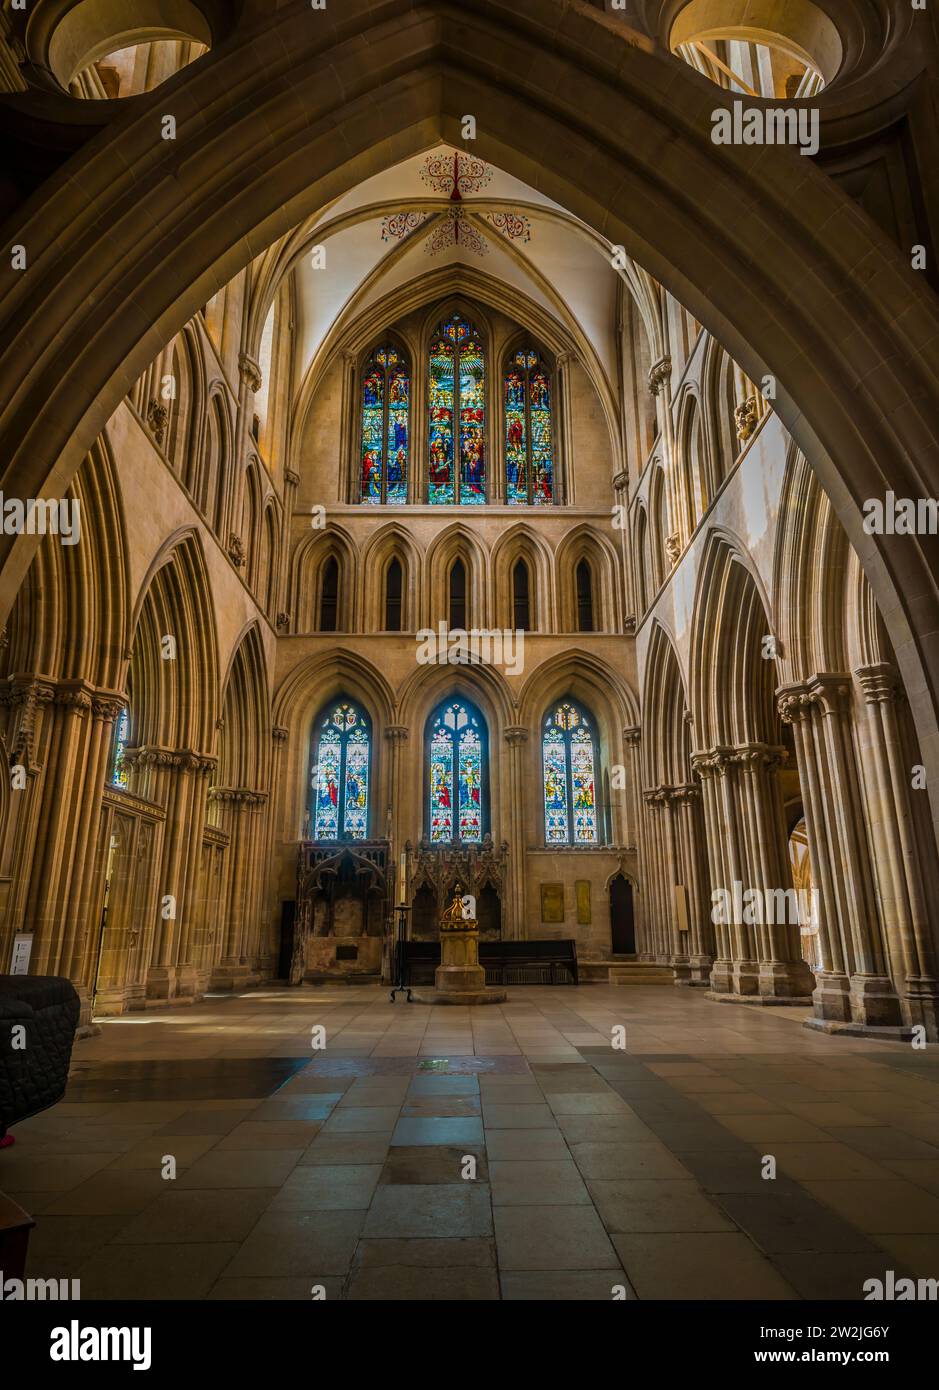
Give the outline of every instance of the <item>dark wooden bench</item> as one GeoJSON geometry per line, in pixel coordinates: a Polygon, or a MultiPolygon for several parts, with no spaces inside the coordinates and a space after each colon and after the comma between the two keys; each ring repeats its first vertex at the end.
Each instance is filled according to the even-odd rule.
{"type": "MultiPolygon", "coordinates": [[[[486,985],[536,984],[555,985],[578,983],[576,943],[573,939],[538,941],[479,941],[479,959],[486,972],[486,985]]],[[[436,967],[440,964],[440,946],[438,941],[408,941],[403,943],[405,979],[414,986],[433,984],[436,967]]]]}

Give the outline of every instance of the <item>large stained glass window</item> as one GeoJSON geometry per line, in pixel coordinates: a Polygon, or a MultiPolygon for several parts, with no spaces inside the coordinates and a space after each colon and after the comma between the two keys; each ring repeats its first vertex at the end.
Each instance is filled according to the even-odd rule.
{"type": "Polygon", "coordinates": [[[319,718],[314,728],[314,754],[310,782],[313,839],[320,841],[362,840],[367,838],[370,758],[370,725],[367,715],[353,702],[341,699],[319,718]]]}
{"type": "Polygon", "coordinates": [[[563,701],[548,714],[544,726],[542,750],[546,845],[598,845],[600,841],[596,788],[599,767],[591,723],[579,706],[570,701],[563,701]]]}
{"type": "Polygon", "coordinates": [[[127,790],[129,786],[129,773],[125,755],[130,733],[129,710],[125,707],[118,718],[114,732],[108,784],[118,789],[127,790]]]}
{"type": "Polygon", "coordinates": [[[409,447],[409,377],[406,360],[399,350],[389,346],[377,349],[368,362],[363,379],[360,500],[365,504],[406,503],[409,447]]]}
{"type": "Polygon", "coordinates": [[[539,354],[531,347],[516,352],[510,359],[504,381],[506,479],[506,501],[511,504],[549,505],[554,500],[554,443],[552,421],[550,376],[539,354]]]}
{"type": "Polygon", "coordinates": [[[472,705],[460,700],[445,702],[430,718],[428,733],[429,836],[431,844],[480,843],[486,830],[487,761],[485,725],[481,715],[472,705]]]}
{"type": "Polygon", "coordinates": [[[471,324],[456,314],[438,327],[431,343],[429,358],[429,502],[444,504],[480,504],[486,501],[485,415],[485,358],[480,336],[471,324]]]}

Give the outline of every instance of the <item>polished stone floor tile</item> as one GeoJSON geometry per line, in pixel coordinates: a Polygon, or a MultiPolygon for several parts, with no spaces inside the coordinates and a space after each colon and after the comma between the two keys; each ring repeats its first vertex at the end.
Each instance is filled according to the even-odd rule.
{"type": "Polygon", "coordinates": [[[349,1165],[308,1165],[294,1170],[270,1202],[268,1210],[273,1213],[325,1210],[367,1210],[382,1170],[380,1165],[349,1165]]]}
{"type": "Polygon", "coordinates": [[[106,1245],[102,1247],[78,1268],[83,1302],[98,1300],[187,1300],[205,1298],[238,1250],[237,1243],[199,1243],[181,1244],[106,1245]]]}
{"type": "Polygon", "coordinates": [[[493,1231],[488,1183],[466,1182],[462,1184],[426,1185],[379,1185],[365,1220],[362,1234],[366,1238],[455,1238],[488,1236],[493,1231]]]}
{"type": "Polygon", "coordinates": [[[790,1300],[798,1297],[783,1275],[741,1233],[635,1233],[614,1235],[613,1242],[627,1276],[640,1299],[669,1300],[790,1300]]]}
{"type": "Polygon", "coordinates": [[[239,1190],[236,1203],[232,1199],[232,1194],[225,1189],[192,1191],[178,1190],[166,1191],[136,1216],[126,1223],[111,1243],[137,1245],[150,1243],[169,1244],[224,1242],[241,1242],[247,1237],[278,1191],[276,1187],[254,1189],[246,1188],[239,1190]]]}
{"type": "Polygon", "coordinates": [[[490,1165],[490,1179],[493,1207],[506,1206],[543,1206],[590,1205],[591,1198],[575,1163],[570,1159],[553,1160],[491,1160],[490,1165]]]}
{"type": "Polygon", "coordinates": [[[620,1262],[598,1215],[591,1206],[558,1206],[524,1207],[505,1206],[495,1208],[493,1213],[500,1271],[614,1270],[620,1268],[620,1262]]]}
{"type": "Polygon", "coordinates": [[[621,1271],[602,1270],[584,1270],[530,1271],[504,1272],[501,1276],[502,1298],[513,1301],[634,1301],[638,1297],[621,1271]]]}
{"type": "Polygon", "coordinates": [[[332,1211],[265,1213],[223,1271],[226,1277],[270,1277],[332,1275],[345,1275],[349,1269],[365,1216],[363,1211],[332,1211]]]}
{"type": "Polygon", "coordinates": [[[223,1151],[216,1148],[181,1173],[176,1181],[180,1188],[195,1189],[268,1187],[277,1188],[285,1182],[304,1152],[300,1149],[223,1151]]]}
{"type": "Polygon", "coordinates": [[[483,1121],[476,1117],[423,1117],[399,1118],[391,1137],[391,1145],[411,1147],[425,1145],[437,1146],[460,1145],[477,1145],[483,1142],[483,1121]]]}
{"type": "Polygon", "coordinates": [[[475,1179],[484,1182],[488,1181],[488,1167],[485,1147],[481,1143],[473,1146],[459,1145],[434,1145],[396,1146],[389,1148],[387,1158],[381,1170],[380,1182],[396,1184],[422,1184],[462,1183],[466,1181],[467,1158],[475,1159],[475,1179]]]}

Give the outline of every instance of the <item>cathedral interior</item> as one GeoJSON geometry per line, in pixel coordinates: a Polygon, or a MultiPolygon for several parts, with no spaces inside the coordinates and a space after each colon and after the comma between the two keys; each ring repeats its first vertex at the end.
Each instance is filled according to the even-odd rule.
{"type": "Polygon", "coordinates": [[[0,1158],[0,1212],[29,1214],[28,1274],[79,1280],[86,1300],[344,1300],[864,1300],[868,1280],[939,1278],[939,272],[939,10],[905,0],[337,0],[269,5],[257,0],[3,0],[0,4],[0,476],[0,745],[0,967],[10,999],[29,977],[69,981],[78,1017],[64,1100],[13,1122],[0,1158]],[[457,897],[469,906],[493,1007],[412,1001],[441,963],[443,916],[457,897]],[[744,102],[761,117],[784,105],[818,121],[817,149],[713,139],[711,114],[744,102]]]}

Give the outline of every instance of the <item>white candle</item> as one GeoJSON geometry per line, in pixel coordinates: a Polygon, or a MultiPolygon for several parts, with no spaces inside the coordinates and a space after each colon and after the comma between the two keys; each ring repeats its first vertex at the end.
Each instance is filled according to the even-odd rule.
{"type": "Polygon", "coordinates": [[[402,906],[406,904],[406,870],[407,858],[406,853],[402,852],[399,863],[399,882],[398,905],[402,906]]]}

